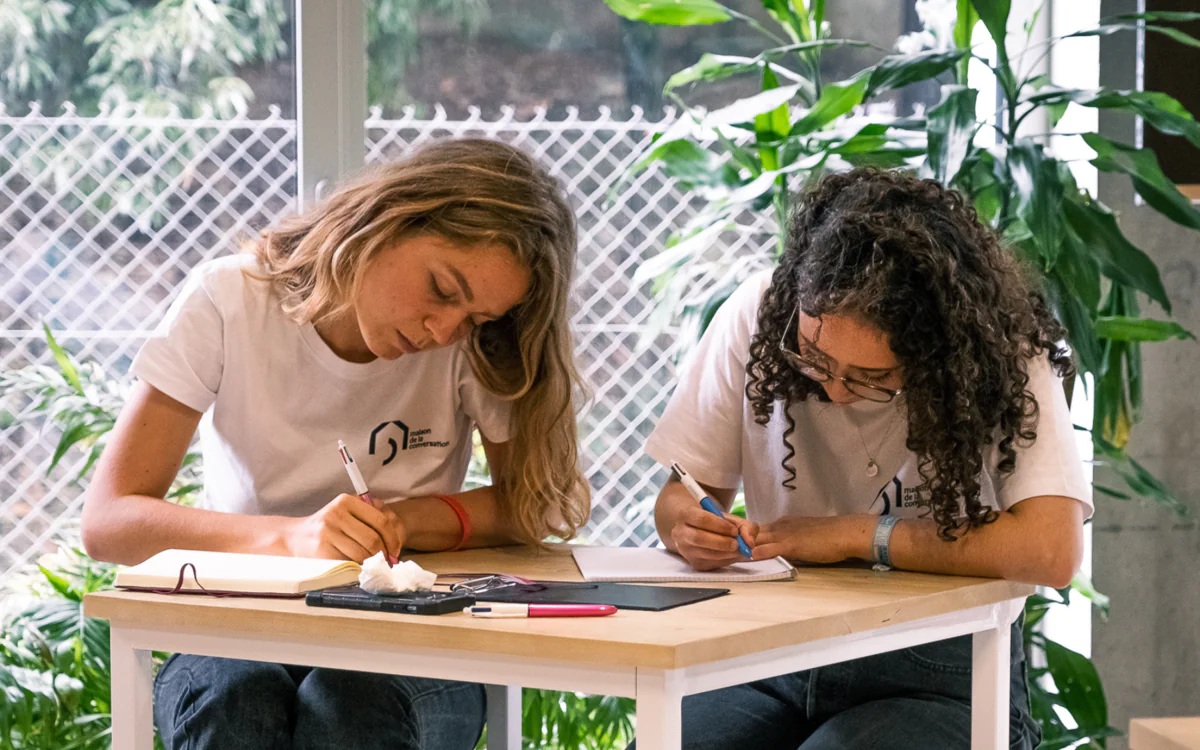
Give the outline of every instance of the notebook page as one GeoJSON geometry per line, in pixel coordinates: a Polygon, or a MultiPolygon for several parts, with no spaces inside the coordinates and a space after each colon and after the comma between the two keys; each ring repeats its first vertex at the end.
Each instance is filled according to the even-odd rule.
{"type": "Polygon", "coordinates": [[[682,557],[664,549],[623,547],[619,548],[573,546],[573,557],[585,581],[661,582],[676,581],[744,582],[789,579],[796,573],[791,564],[779,557],[769,560],[740,562],[717,570],[705,572],[695,571],[682,557]]]}

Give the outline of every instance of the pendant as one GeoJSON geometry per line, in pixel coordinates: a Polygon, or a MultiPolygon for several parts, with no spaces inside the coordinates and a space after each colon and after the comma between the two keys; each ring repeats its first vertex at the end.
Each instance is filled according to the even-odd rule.
{"type": "Polygon", "coordinates": [[[877,464],[874,459],[870,459],[866,467],[866,472],[867,476],[871,477],[875,477],[879,472],[879,468],[877,464]]]}

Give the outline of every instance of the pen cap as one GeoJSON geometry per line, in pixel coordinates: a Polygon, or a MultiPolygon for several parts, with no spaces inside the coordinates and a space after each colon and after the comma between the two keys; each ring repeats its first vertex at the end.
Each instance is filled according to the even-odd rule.
{"type": "Polygon", "coordinates": [[[694,479],[677,462],[672,462],[671,468],[674,475],[678,477],[690,494],[697,500],[701,500],[707,496],[707,494],[694,479]]]}
{"type": "Polygon", "coordinates": [[[368,489],[364,479],[356,463],[350,455],[343,442],[339,440],[338,445],[346,470],[351,480],[356,494],[361,495],[368,493],[368,489]]]}

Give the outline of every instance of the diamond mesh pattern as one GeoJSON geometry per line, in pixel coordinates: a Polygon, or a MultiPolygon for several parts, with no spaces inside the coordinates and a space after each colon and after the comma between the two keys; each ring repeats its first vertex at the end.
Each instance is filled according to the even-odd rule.
{"type": "MultiPolygon", "coordinates": [[[[296,190],[296,126],[274,111],[267,119],[234,121],[151,118],[134,113],[83,118],[69,108],[59,115],[0,116],[0,368],[15,369],[33,363],[52,364],[40,327],[46,322],[71,352],[123,377],[141,342],[157,323],[188,271],[198,263],[236,250],[239,241],[293,209],[296,190]]],[[[642,260],[659,252],[670,231],[695,215],[698,207],[657,168],[644,172],[618,192],[612,190],[645,144],[671,121],[647,122],[639,112],[620,120],[604,109],[593,119],[582,119],[575,110],[562,120],[547,120],[544,113],[518,121],[508,109],[496,120],[484,120],[476,110],[465,120],[451,120],[437,107],[430,117],[418,117],[411,109],[395,120],[382,120],[376,111],[366,122],[368,163],[393,158],[410,146],[435,138],[466,135],[498,137],[532,152],[565,183],[579,219],[580,249],[574,322],[579,359],[595,393],[581,427],[584,466],[594,492],[594,509],[586,534],[594,542],[642,545],[656,541],[650,512],[662,474],[641,449],[669,395],[674,372],[675,328],[649,341],[644,334],[654,312],[650,283],[635,285],[632,276],[642,260]]],[[[0,579],[45,551],[57,533],[78,518],[81,489],[71,481],[84,460],[75,452],[48,476],[45,472],[57,435],[20,422],[0,432],[0,579]]],[[[743,221],[750,230],[724,235],[704,260],[723,261],[740,254],[757,255],[773,231],[763,218],[749,216],[743,221]]],[[[700,294],[718,279],[704,278],[689,291],[700,294]]]]}

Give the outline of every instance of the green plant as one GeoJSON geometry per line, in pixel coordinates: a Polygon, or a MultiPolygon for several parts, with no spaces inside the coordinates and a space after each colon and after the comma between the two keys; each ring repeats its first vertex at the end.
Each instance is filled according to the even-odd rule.
{"type": "MultiPolygon", "coordinates": [[[[19,419],[14,410],[25,418],[44,415],[43,429],[55,424],[61,431],[46,472],[51,473],[74,446],[83,451],[87,459],[75,474],[75,481],[81,481],[89,475],[101,453],[126,396],[126,391],[121,382],[111,377],[97,362],[77,364],[59,344],[48,327],[44,325],[46,344],[57,366],[33,365],[17,370],[0,370],[0,429],[13,424],[19,419]]],[[[193,448],[186,453],[179,472],[167,496],[172,501],[190,505],[201,488],[201,454],[193,448]]]]}
{"type": "MultiPolygon", "coordinates": [[[[651,143],[629,171],[631,176],[656,164],[705,202],[699,214],[670,237],[662,253],[643,264],[638,279],[652,280],[660,301],[654,320],[660,327],[673,320],[698,337],[739,280],[738,269],[707,258],[706,251],[723,233],[748,231],[739,220],[751,213],[773,218],[775,241],[761,260],[769,264],[782,248],[789,191],[828,172],[864,165],[917,170],[965,193],[985,220],[1038,271],[1063,322],[1079,369],[1094,381],[1094,445],[1098,463],[1109,466],[1121,486],[1095,485],[1096,491],[1119,499],[1144,499],[1184,516],[1188,510],[1169,489],[1128,453],[1131,429],[1142,417],[1141,343],[1194,337],[1175,322],[1142,316],[1145,299],[1170,314],[1171,306],[1155,263],[1122,234],[1112,210],[1077,184],[1068,163],[1048,148],[1048,133],[1029,132],[1023,125],[1041,116],[1052,128],[1071,105],[1139,115],[1147,125],[1200,146],[1200,126],[1177,100],[1158,92],[1063,88],[1036,70],[1036,55],[1048,53],[1064,36],[1034,46],[1034,55],[1010,57],[1009,0],[954,0],[949,21],[843,81],[823,81],[822,54],[832,48],[869,44],[831,36],[823,0],[761,0],[771,22],[765,25],[715,0],[605,0],[615,12],[631,20],[678,26],[742,21],[764,37],[764,50],[752,57],[704,53],[696,63],[670,77],[663,92],[679,106],[682,116],[651,143]],[[932,79],[942,82],[940,101],[921,115],[860,117],[856,109],[909,84],[932,79]],[[758,76],[759,92],[710,111],[690,108],[684,94],[697,86],[744,74],[758,76]],[[996,120],[976,119],[978,92],[967,78],[972,59],[993,71],[999,89],[996,120]],[[983,58],[972,43],[980,22],[995,48],[994,59],[983,58]]],[[[1049,748],[1085,739],[1101,746],[1110,732],[1101,685],[1089,661],[1034,633],[1028,647],[1049,665],[1032,687],[1049,748]],[[1052,704],[1070,714],[1077,728],[1064,726],[1052,704]]],[[[1127,175],[1146,204],[1181,225],[1200,230],[1200,214],[1164,176],[1153,153],[1091,133],[1055,134],[1055,138],[1079,138],[1096,153],[1089,162],[1101,171],[1127,175]]],[[[1169,24],[1200,19],[1200,11],[1123,14],[1072,36],[1093,36],[1142,29],[1198,47],[1200,41],[1169,24]]],[[[1031,599],[1028,621],[1037,622],[1054,599],[1031,599]]],[[[1033,27],[1032,19],[1025,24],[1026,43],[1033,27]]]]}
{"type": "Polygon", "coordinates": [[[38,562],[37,571],[13,582],[0,600],[0,684],[4,697],[0,704],[0,748],[27,750],[98,750],[109,747],[110,709],[109,631],[107,622],[84,617],[82,609],[83,595],[111,586],[116,567],[89,559],[77,545],[66,545],[38,562]]]}
{"type": "MultiPolygon", "coordinates": [[[[1098,485],[1096,490],[1120,498],[1144,497],[1184,515],[1187,511],[1174,494],[1126,453],[1132,427],[1142,417],[1141,343],[1195,337],[1175,322],[1141,317],[1140,294],[1170,313],[1171,305],[1154,262],[1123,235],[1110,208],[1078,186],[1068,165],[1043,145],[1048,133],[1023,134],[1021,124],[1040,112],[1054,125],[1070,105],[1133,113],[1164,133],[1184,136],[1200,148],[1200,125],[1176,100],[1162,93],[1060,88],[1008,59],[1007,44],[1008,2],[958,0],[952,47],[886,54],[877,63],[842,81],[827,84],[821,77],[821,56],[826,49],[868,43],[830,37],[823,4],[762,0],[778,30],[752,23],[772,45],[753,58],[710,54],[669,78],[664,91],[682,108],[680,119],[656,138],[630,171],[631,176],[655,164],[706,201],[704,209],[669,239],[665,250],[638,269],[641,280],[653,278],[665,312],[658,320],[680,319],[686,329],[700,333],[738,281],[729,274],[701,298],[683,296],[699,265],[712,276],[711,264],[700,263],[704,252],[722,232],[741,230],[737,220],[748,212],[769,212],[777,232],[772,258],[782,246],[788,192],[797,179],[810,182],[826,172],[861,165],[912,168],[961,190],[972,199],[982,220],[989,222],[1040,272],[1069,333],[1079,370],[1095,377],[1095,444],[1097,456],[1124,482],[1124,490],[1098,485]],[[855,108],[911,83],[948,76],[940,102],[921,117],[850,118],[855,108]],[[708,113],[690,108],[680,92],[697,85],[747,73],[759,76],[761,91],[708,113]],[[978,90],[967,85],[967,62],[977,58],[996,74],[1002,105],[996,122],[975,119],[978,90]],[[996,61],[980,58],[970,46],[974,28],[981,21],[997,47],[996,61]],[[980,144],[979,132],[995,136],[980,144]]],[[[1180,225],[1200,230],[1200,214],[1162,173],[1152,151],[1122,144],[1093,133],[1055,134],[1080,138],[1097,153],[1089,162],[1102,171],[1126,174],[1147,204],[1180,225]]],[[[746,18],[713,0],[606,0],[614,10],[629,19],[674,25],[721,22],[746,18]]],[[[1126,14],[1071,37],[1105,34],[1141,25],[1198,46],[1200,41],[1162,23],[1200,19],[1200,12],[1126,14]]]]}
{"type": "MultiPolygon", "coordinates": [[[[624,748],[633,738],[633,717],[635,712],[634,699],[565,692],[525,689],[523,693],[522,724],[522,747],[526,750],[608,750],[612,748],[624,748]]],[[[486,748],[486,729],[477,746],[477,750],[486,748]]]]}

